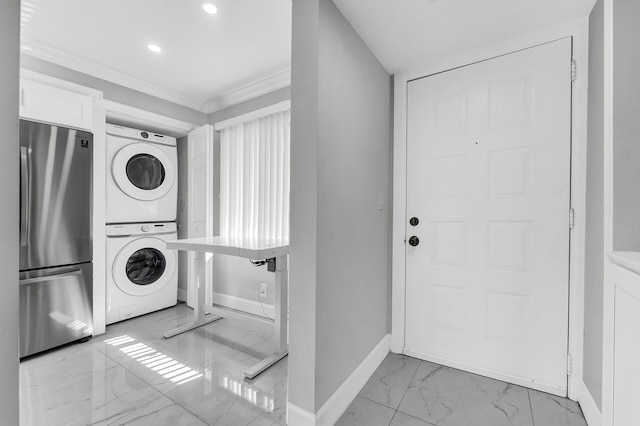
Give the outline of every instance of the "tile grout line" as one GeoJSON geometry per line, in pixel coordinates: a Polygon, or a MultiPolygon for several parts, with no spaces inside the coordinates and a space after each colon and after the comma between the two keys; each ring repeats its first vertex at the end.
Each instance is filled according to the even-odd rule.
{"type": "MultiPolygon", "coordinates": [[[[418,360],[417,358],[413,358],[411,359],[416,359],[419,361],[415,371],[411,379],[400,400],[396,409],[396,411],[400,411],[399,409],[406,396],[406,395],[414,380],[417,374],[417,373],[424,362],[423,360],[418,360]]],[[[404,414],[408,414],[401,411],[404,414]]]]}
{"type": "MultiPolygon", "coordinates": [[[[31,404],[36,401],[52,395],[52,394],[68,388],[77,384],[80,382],[92,377],[96,373],[93,369],[91,375],[87,377],[83,378],[77,379],[66,385],[56,390],[50,390],[46,391],[46,393],[28,401],[22,401],[22,398],[20,398],[19,404],[31,404]]],[[[77,356],[77,353],[70,356],[64,356],[64,359],[59,360],[62,361],[66,360],[70,360],[77,356]]],[[[22,370],[19,365],[19,376],[21,376],[23,372],[27,373],[28,369],[22,370]]],[[[38,367],[32,367],[35,369],[46,368],[49,364],[38,367]]],[[[84,349],[79,349],[79,351],[85,350],[87,348],[82,348],[84,349]]],[[[98,352],[103,353],[99,349],[98,352]]],[[[90,348],[96,350],[96,349],[92,347],[90,348]]],[[[22,386],[22,384],[19,385],[22,386]]]]}
{"type": "MultiPolygon", "coordinates": [[[[159,389],[153,384],[149,382],[121,363],[115,359],[105,352],[102,352],[98,350],[115,363],[124,369],[128,371],[133,375],[139,379],[148,386],[158,392],[165,397],[201,421],[205,424],[210,425],[207,421],[196,414],[164,392],[159,389]]],[[[232,356],[228,357],[214,365],[215,366],[232,359],[242,353],[242,351],[236,351],[232,356]]],[[[264,413],[260,412],[254,417],[250,421],[250,423],[255,421],[259,416],[264,413]]],[[[176,387],[167,392],[171,392],[178,388],[176,387]]],[[[258,345],[261,342],[257,342],[254,346],[258,345]]],[[[135,410],[132,412],[138,411],[139,408],[135,410]]],[[[145,406],[149,404],[145,404],[145,406]]]]}
{"type": "MultiPolygon", "coordinates": [[[[201,418],[195,413],[189,410],[177,401],[175,400],[142,377],[141,377],[133,371],[109,355],[105,350],[104,355],[110,359],[118,365],[129,372],[144,383],[149,387],[156,391],[171,401],[175,404],[183,409],[204,423],[208,425],[208,424],[205,420],[201,418]]],[[[154,401],[160,397],[153,399],[154,401]]],[[[133,411],[138,411],[139,408],[133,411]]],[[[149,405],[145,404],[144,406],[149,405]]],[[[170,389],[173,391],[174,389],[170,389]]]]}
{"type": "MultiPolygon", "coordinates": [[[[396,412],[394,415],[394,419],[396,414],[399,412],[401,412],[400,413],[412,418],[424,423],[427,425],[432,426],[438,426],[434,424],[427,421],[414,416],[403,412],[398,410],[396,410],[396,412]]],[[[393,421],[393,418],[392,419],[393,421]]]]}
{"type": "Polygon", "coordinates": [[[531,415],[532,423],[533,426],[535,426],[535,417],[534,415],[532,406],[530,389],[526,388],[527,392],[529,403],[531,415]]]}
{"type": "Polygon", "coordinates": [[[108,426],[112,425],[116,422],[120,421],[131,415],[148,406],[152,403],[161,398],[163,396],[161,395],[160,395],[155,398],[139,407],[138,407],[126,414],[113,420],[111,423],[106,423],[106,426],[108,426]]]}

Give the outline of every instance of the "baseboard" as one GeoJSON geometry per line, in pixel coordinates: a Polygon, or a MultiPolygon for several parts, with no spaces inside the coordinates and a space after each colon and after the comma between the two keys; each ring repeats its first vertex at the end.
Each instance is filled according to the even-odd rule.
{"type": "Polygon", "coordinates": [[[263,302],[262,305],[257,301],[242,298],[221,293],[213,292],[213,303],[219,305],[255,315],[264,317],[265,315],[273,319],[275,314],[275,309],[274,305],[270,305],[263,302]]]}
{"type": "Polygon", "coordinates": [[[581,386],[580,395],[578,401],[586,420],[588,426],[601,426],[602,422],[602,416],[601,411],[598,407],[589,390],[584,381],[581,381],[581,386]]]}
{"type": "Polygon", "coordinates": [[[315,415],[289,402],[287,408],[288,424],[298,426],[333,426],[357,396],[366,383],[383,361],[389,352],[391,336],[387,333],[376,346],[333,394],[318,411],[315,415]]]}
{"type": "Polygon", "coordinates": [[[287,415],[286,424],[292,426],[315,426],[316,419],[315,415],[303,409],[292,403],[287,402],[287,415]]]}
{"type": "MultiPolygon", "coordinates": [[[[267,304],[263,302],[261,307],[260,302],[246,299],[221,293],[213,292],[213,303],[229,308],[249,313],[255,315],[264,317],[265,315],[273,319],[275,314],[275,309],[274,305],[267,304]]],[[[177,297],[179,301],[187,302],[187,290],[179,288],[177,297]]]]}

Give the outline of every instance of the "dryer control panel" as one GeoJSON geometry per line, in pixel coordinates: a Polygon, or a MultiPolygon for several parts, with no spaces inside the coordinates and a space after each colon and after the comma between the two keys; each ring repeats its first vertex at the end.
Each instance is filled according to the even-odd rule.
{"type": "Polygon", "coordinates": [[[131,139],[135,139],[146,142],[155,143],[172,146],[177,146],[176,138],[174,137],[155,133],[155,132],[125,127],[123,126],[107,123],[106,128],[106,133],[109,135],[131,139]]]}
{"type": "Polygon", "coordinates": [[[111,237],[124,236],[147,235],[171,233],[177,232],[177,225],[173,222],[162,222],[160,223],[149,223],[127,224],[112,224],[106,226],[106,236],[111,237]]]}

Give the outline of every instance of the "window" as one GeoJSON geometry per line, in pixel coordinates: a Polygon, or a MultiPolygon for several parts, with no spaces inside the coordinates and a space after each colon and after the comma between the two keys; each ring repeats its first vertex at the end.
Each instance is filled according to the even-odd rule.
{"type": "Polygon", "coordinates": [[[288,109],[221,128],[220,163],[220,235],[231,239],[250,240],[271,243],[287,241],[289,236],[290,132],[290,110],[288,109]]]}

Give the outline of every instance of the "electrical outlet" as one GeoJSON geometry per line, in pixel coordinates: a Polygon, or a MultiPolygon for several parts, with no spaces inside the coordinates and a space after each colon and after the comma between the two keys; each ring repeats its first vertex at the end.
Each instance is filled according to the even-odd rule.
{"type": "Polygon", "coordinates": [[[260,298],[261,298],[265,299],[267,296],[267,284],[265,283],[261,283],[260,288],[260,294],[259,292],[260,298]]]}

